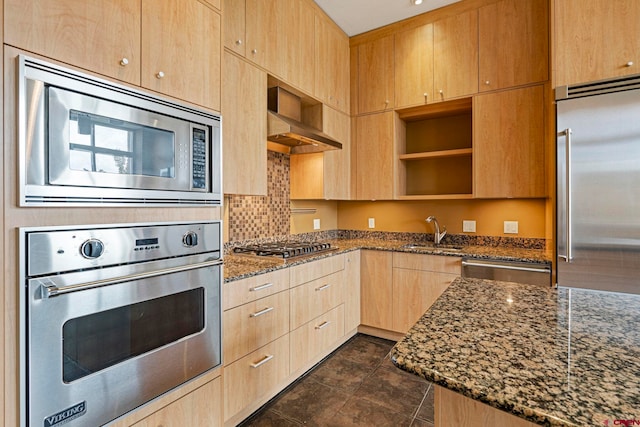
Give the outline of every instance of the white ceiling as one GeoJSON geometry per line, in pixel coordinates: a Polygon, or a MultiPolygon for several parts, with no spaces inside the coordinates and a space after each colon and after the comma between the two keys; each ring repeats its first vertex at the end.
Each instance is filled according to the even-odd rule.
{"type": "Polygon", "coordinates": [[[414,6],[412,0],[314,0],[345,32],[349,37],[380,27],[454,3],[461,0],[423,0],[422,4],[414,6]]]}

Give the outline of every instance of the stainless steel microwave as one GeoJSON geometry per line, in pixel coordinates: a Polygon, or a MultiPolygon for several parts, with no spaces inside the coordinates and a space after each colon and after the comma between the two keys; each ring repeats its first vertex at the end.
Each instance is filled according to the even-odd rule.
{"type": "Polygon", "coordinates": [[[20,206],[88,206],[93,205],[132,206],[176,206],[221,205],[222,197],[221,119],[219,115],[179,103],[30,57],[19,55],[18,60],[18,117],[20,206]]]}

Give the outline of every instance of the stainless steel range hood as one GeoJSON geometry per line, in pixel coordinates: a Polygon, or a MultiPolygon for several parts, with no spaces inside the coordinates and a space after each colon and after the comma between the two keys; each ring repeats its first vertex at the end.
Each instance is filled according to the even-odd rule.
{"type": "Polygon", "coordinates": [[[310,153],[341,149],[343,145],[317,129],[301,122],[301,102],[299,97],[279,87],[273,87],[268,89],[267,138],[271,142],[287,146],[291,154],[310,153]]]}

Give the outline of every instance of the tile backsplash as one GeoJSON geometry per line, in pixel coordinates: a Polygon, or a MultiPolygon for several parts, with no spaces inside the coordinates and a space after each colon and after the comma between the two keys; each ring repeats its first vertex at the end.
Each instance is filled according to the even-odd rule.
{"type": "Polygon", "coordinates": [[[268,151],[267,168],[267,196],[252,196],[230,195],[228,200],[229,216],[229,241],[240,241],[268,237],[287,236],[290,232],[290,188],[289,181],[290,159],[288,155],[276,152],[268,151]]]}

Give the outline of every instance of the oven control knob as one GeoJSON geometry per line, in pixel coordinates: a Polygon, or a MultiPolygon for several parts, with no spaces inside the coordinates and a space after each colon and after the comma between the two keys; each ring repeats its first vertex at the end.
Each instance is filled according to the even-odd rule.
{"type": "Polygon", "coordinates": [[[82,243],[80,248],[80,252],[83,257],[89,259],[95,259],[99,257],[103,254],[104,250],[104,244],[100,240],[96,239],[89,239],[82,243]]]}
{"type": "Polygon", "coordinates": [[[187,247],[195,247],[198,243],[198,234],[192,231],[189,231],[183,235],[183,245],[187,247]]]}

